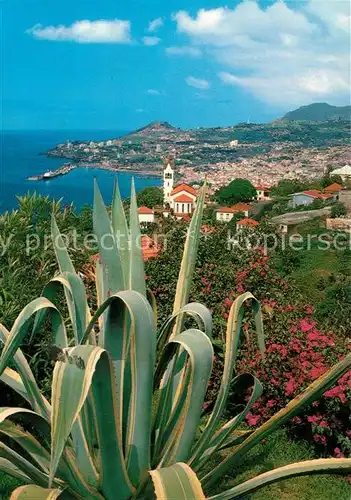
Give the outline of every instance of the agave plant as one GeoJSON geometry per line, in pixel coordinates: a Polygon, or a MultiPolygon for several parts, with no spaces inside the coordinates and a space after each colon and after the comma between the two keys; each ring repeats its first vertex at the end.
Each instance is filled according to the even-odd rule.
{"type": "MultiPolygon", "coordinates": [[[[212,367],[213,351],[211,340],[212,322],[210,312],[202,304],[188,303],[191,281],[196,257],[204,198],[204,189],[188,231],[172,315],[157,332],[156,305],[145,284],[135,192],[132,186],[129,228],[116,184],[110,218],[96,185],[93,216],[100,257],[96,263],[96,288],[98,307],[93,314],[89,309],[84,284],[75,271],[54,218],[52,222],[52,236],[60,272],[44,289],[42,295],[24,308],[9,332],[1,325],[0,337],[4,344],[0,361],[0,379],[22,396],[32,408],[0,408],[0,469],[26,483],[12,493],[12,499],[92,499],[101,500],[206,498],[205,493],[220,477],[240,464],[248,451],[329,388],[351,367],[351,355],[342,360],[286,407],[255,431],[243,431],[240,425],[263,389],[259,381],[251,375],[234,375],[243,318],[248,305],[253,311],[260,350],[265,351],[260,305],[249,292],[238,297],[231,308],[227,326],[225,365],[217,399],[209,418],[203,419],[202,408],[212,367]],[[49,320],[51,325],[49,332],[58,357],[53,372],[51,403],[44,397],[19,346],[31,328],[33,335],[49,320]],[[223,426],[224,413],[229,392],[245,383],[251,394],[245,407],[223,426]],[[64,289],[70,321],[65,321],[59,305],[57,292],[64,289]],[[209,459],[217,457],[217,467],[209,468],[209,459]],[[230,452],[224,460],[219,451],[230,447],[230,452]],[[196,327],[186,329],[188,317],[196,327]],[[68,334],[67,323],[72,330],[71,339],[68,334]]],[[[213,500],[237,498],[274,481],[312,472],[350,472],[351,459],[322,459],[297,463],[268,472],[209,498],[213,500]]]]}

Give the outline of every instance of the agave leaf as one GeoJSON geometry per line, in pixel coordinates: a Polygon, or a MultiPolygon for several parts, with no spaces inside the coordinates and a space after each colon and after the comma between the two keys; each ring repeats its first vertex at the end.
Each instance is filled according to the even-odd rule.
{"type": "Polygon", "coordinates": [[[27,476],[17,467],[12,464],[9,460],[2,458],[0,458],[0,471],[4,472],[4,473],[9,475],[22,481],[22,482],[29,483],[31,482],[31,479],[27,476]]]}
{"type": "Polygon", "coordinates": [[[117,245],[120,255],[124,276],[125,282],[128,283],[129,281],[129,231],[126,219],[123,205],[119,189],[117,176],[115,177],[114,190],[112,205],[112,228],[116,239],[117,245]]]}
{"type": "Polygon", "coordinates": [[[294,416],[299,414],[304,407],[307,406],[317,399],[340,379],[351,367],[351,353],[335,365],[327,372],[315,381],[303,392],[291,401],[286,407],[282,409],[261,426],[254,432],[241,444],[234,449],[233,453],[224,460],[203,478],[202,483],[208,485],[212,484],[229,469],[238,464],[244,455],[254,446],[284,424],[294,416]]]}
{"type": "MultiPolygon", "coordinates": [[[[89,346],[78,346],[67,350],[67,361],[58,361],[55,365],[52,388],[52,425],[50,482],[54,476],[67,439],[88,395],[90,389],[94,408],[97,434],[100,452],[101,468],[100,488],[107,500],[113,499],[115,492],[119,491],[120,499],[129,498],[133,490],[128,478],[122,453],[123,447],[119,431],[116,395],[114,389],[113,370],[109,354],[99,347],[89,346]]],[[[92,489],[89,498],[98,498],[98,492],[92,489]]]]}
{"type": "Polygon", "coordinates": [[[197,323],[199,329],[204,329],[204,333],[210,338],[212,338],[212,331],[213,325],[212,320],[212,316],[209,310],[203,305],[199,303],[189,303],[184,306],[177,312],[169,317],[166,321],[162,326],[158,338],[158,350],[161,350],[168,340],[172,332],[174,325],[176,321],[179,316],[189,316],[193,318],[197,323]]]}
{"type": "Polygon", "coordinates": [[[196,475],[186,463],[177,463],[172,466],[150,471],[155,490],[156,498],[160,500],[169,499],[173,498],[179,500],[190,500],[188,499],[206,500],[202,490],[200,481],[197,479],[196,475]]]}
{"type": "Polygon", "coordinates": [[[208,498],[208,500],[229,500],[237,498],[243,498],[244,495],[250,494],[260,488],[278,481],[307,474],[316,473],[350,473],[351,469],[351,459],[344,458],[340,459],[330,458],[332,459],[319,459],[299,462],[285,466],[269,471],[244,482],[226,491],[208,498]]]}
{"type": "Polygon", "coordinates": [[[225,359],[220,389],[216,401],[215,405],[204,431],[196,446],[196,450],[192,458],[192,463],[195,463],[206,449],[208,445],[219,425],[226,407],[229,392],[237,357],[242,328],[242,324],[245,310],[244,309],[245,302],[251,301],[255,314],[256,327],[261,351],[263,354],[264,345],[262,319],[259,303],[250,292],[241,295],[236,299],[231,307],[227,325],[225,355],[225,359]]]}
{"type": "MultiPolygon", "coordinates": [[[[206,184],[201,188],[201,193],[197,203],[196,209],[191,221],[187,234],[179,276],[177,284],[176,293],[174,301],[173,314],[175,315],[188,303],[193,274],[195,266],[200,235],[200,230],[206,190],[206,184]]],[[[181,331],[183,319],[182,320],[182,315],[178,316],[173,334],[175,335],[181,331]]]]}
{"type": "Polygon", "coordinates": [[[53,243],[55,254],[59,265],[60,273],[69,272],[74,274],[75,270],[60,232],[55,219],[54,214],[51,219],[51,235],[53,243]]]}
{"type": "MultiPolygon", "coordinates": [[[[65,272],[60,275],[52,279],[43,289],[42,296],[46,298],[56,305],[55,301],[57,294],[62,287],[64,289],[71,322],[73,329],[76,343],[79,343],[91,318],[88,306],[85,288],[83,281],[77,274],[69,272],[65,272]]],[[[39,330],[45,317],[46,310],[42,310],[37,314],[33,330],[32,337],[39,330]]],[[[67,347],[67,343],[66,345],[60,347],[67,347]]]]}
{"type": "Polygon", "coordinates": [[[108,285],[107,296],[111,295],[126,288],[126,282],[123,271],[120,255],[117,246],[110,219],[109,217],[96,181],[94,183],[94,199],[93,220],[94,232],[96,236],[104,273],[106,273],[106,278],[108,285]]]}
{"type": "MultiPolygon", "coordinates": [[[[22,385],[20,383],[16,374],[10,369],[6,368],[4,373],[1,377],[1,380],[5,381],[2,377],[7,377],[7,382],[13,389],[21,391],[19,393],[29,401],[34,411],[35,411],[45,418],[49,418],[51,407],[49,403],[43,395],[41,394],[33,374],[21,350],[17,349],[12,361],[20,376],[21,377],[22,385]],[[27,396],[23,393],[25,389],[27,396]]],[[[5,344],[10,336],[10,332],[2,325],[0,323],[0,341],[5,344]]]]}
{"type": "Polygon", "coordinates": [[[109,352],[114,368],[116,384],[115,389],[119,403],[119,432],[122,432],[122,423],[124,416],[128,415],[128,423],[126,431],[125,454],[129,475],[133,483],[137,484],[140,480],[140,475],[147,473],[150,466],[151,417],[154,367],[156,350],[156,333],[152,309],[146,298],[140,293],[133,291],[123,291],[108,299],[100,310],[101,314],[108,306],[104,336],[104,348],[109,352]],[[130,359],[130,374],[125,368],[130,359]],[[125,390],[126,386],[128,390],[128,399],[125,390]]]}
{"type": "Polygon", "coordinates": [[[66,331],[62,317],[54,305],[50,301],[43,297],[39,297],[28,304],[21,312],[15,321],[8,337],[5,343],[0,359],[0,375],[2,374],[6,367],[12,360],[14,355],[21,344],[28,331],[32,318],[36,313],[43,309],[51,309],[53,316],[56,315],[55,328],[53,332],[54,341],[56,345],[64,347],[67,343],[66,331]]]}
{"type": "Polygon", "coordinates": [[[36,484],[44,487],[47,485],[49,478],[48,474],[46,474],[32,464],[27,460],[6,445],[0,441],[0,458],[3,458],[9,461],[17,468],[18,468],[36,484]]]}
{"type": "MultiPolygon", "coordinates": [[[[174,427],[172,434],[167,441],[163,456],[159,465],[160,467],[167,466],[175,462],[188,460],[195,437],[201,416],[203,402],[205,395],[212,368],[213,350],[211,342],[207,335],[199,330],[193,329],[189,329],[174,337],[167,345],[162,355],[160,367],[165,366],[172,357],[177,354],[178,349],[181,347],[188,356],[183,374],[180,378],[176,390],[178,400],[185,391],[187,395],[179,417],[174,427]],[[188,383],[187,372],[190,371],[190,382],[188,383]]],[[[173,415],[163,415],[161,422],[166,423],[173,415]]],[[[159,399],[158,410],[162,408],[162,398],[159,399]]],[[[161,438],[164,431],[164,426],[160,425],[160,430],[161,438]]],[[[173,380],[169,378],[168,384],[172,384],[173,380]]],[[[156,374],[156,378],[160,375],[156,374]]]]}
{"type": "Polygon", "coordinates": [[[129,261],[130,265],[129,280],[129,289],[139,292],[146,297],[146,290],[145,279],[144,264],[142,255],[141,240],[141,235],[139,222],[135,188],[134,179],[132,179],[131,189],[130,212],[130,257],[129,261]]]}
{"type": "Polygon", "coordinates": [[[55,500],[61,496],[63,490],[57,489],[53,489],[43,488],[39,486],[33,485],[27,485],[19,487],[13,491],[11,495],[10,500],[55,500]]]}
{"type": "Polygon", "coordinates": [[[26,389],[19,374],[14,370],[6,366],[4,373],[0,376],[0,380],[25,399],[30,405],[32,402],[31,398],[26,389]]]}
{"type": "Polygon", "coordinates": [[[0,433],[9,437],[19,444],[32,458],[40,467],[42,471],[48,474],[49,470],[50,460],[50,454],[39,442],[39,441],[28,432],[24,431],[19,425],[15,425],[12,421],[7,420],[0,423],[0,433]]]}
{"type": "MultiPolygon", "coordinates": [[[[257,400],[263,393],[263,389],[262,385],[258,379],[250,374],[241,374],[235,377],[231,385],[231,389],[235,394],[235,386],[241,384],[243,380],[248,389],[252,384],[252,391],[249,399],[243,410],[219,429],[214,436],[210,439],[204,452],[200,459],[195,460],[192,458],[189,462],[189,464],[193,469],[197,473],[206,462],[211,455],[220,449],[221,449],[223,444],[226,440],[238,427],[243,421],[249,411],[257,400]],[[249,379],[250,383],[246,380],[249,379]]],[[[198,443],[196,443],[194,450],[196,455],[198,443]]]]}

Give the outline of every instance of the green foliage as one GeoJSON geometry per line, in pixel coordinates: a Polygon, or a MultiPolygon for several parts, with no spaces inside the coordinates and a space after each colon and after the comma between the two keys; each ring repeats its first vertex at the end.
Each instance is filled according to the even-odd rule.
{"type": "Polygon", "coordinates": [[[344,203],[340,202],[337,202],[332,206],[331,211],[331,217],[334,218],[338,218],[347,215],[347,209],[344,203]]]}
{"type": "Polygon", "coordinates": [[[283,179],[278,182],[277,186],[273,186],[271,189],[272,196],[278,196],[282,197],[298,192],[308,189],[311,185],[309,183],[305,183],[299,180],[293,180],[283,179]]]}
{"type": "MultiPolygon", "coordinates": [[[[213,356],[211,314],[200,303],[189,303],[190,290],[199,240],[204,192],[201,196],[187,235],[171,316],[156,333],[155,301],[147,292],[141,250],[137,244],[140,236],[135,192],[132,188],[128,229],[117,187],[110,217],[95,186],[94,229],[97,236],[100,256],[96,263],[97,311],[90,311],[83,281],[75,272],[54,218],[51,227],[55,252],[61,272],[43,289],[42,296],[25,306],[9,332],[4,326],[0,326],[0,338],[4,344],[0,360],[0,378],[23,397],[34,411],[17,408],[0,408],[0,434],[10,438],[22,448],[23,455],[15,452],[3,442],[0,443],[0,466],[5,472],[33,485],[22,487],[13,494],[13,498],[50,498],[67,497],[115,500],[117,491],[120,500],[134,498],[167,498],[176,495],[178,499],[205,498],[202,488],[207,489],[234,467],[239,467],[249,451],[335,383],[351,366],[351,355],[344,359],[256,431],[237,435],[238,427],[262,393],[262,386],[255,377],[244,375],[234,376],[244,318],[252,310],[261,353],[264,349],[261,310],[258,302],[250,292],[239,295],[230,308],[226,331],[226,351],[223,375],[215,405],[208,420],[202,421],[202,407],[212,367],[213,356]],[[45,320],[51,320],[49,331],[56,349],[51,402],[42,395],[19,347],[31,329],[34,336],[45,320]],[[234,385],[247,387],[249,397],[231,420],[224,425],[222,421],[232,380],[234,385]],[[233,446],[231,453],[210,470],[206,466],[213,454],[233,446]],[[68,309],[62,311],[56,295],[61,289],[64,293],[68,309]],[[23,422],[35,422],[38,435],[32,428],[24,429],[23,422]],[[112,233],[122,235],[123,242],[114,238],[112,233]],[[108,247],[103,244],[106,234],[110,237],[108,247]],[[16,425],[16,415],[21,417],[21,425],[16,425]],[[202,423],[203,433],[197,433],[202,423]],[[63,318],[68,310],[69,320],[63,318]],[[187,327],[189,318],[193,325],[187,327]]],[[[347,472],[351,470],[351,459],[337,459],[297,463],[251,479],[211,498],[215,500],[238,497],[284,478],[314,472],[347,472]]]]}
{"type": "Polygon", "coordinates": [[[137,198],[138,206],[145,206],[149,208],[154,208],[152,207],[163,205],[163,193],[161,189],[157,187],[151,187],[147,187],[143,189],[138,193],[137,198]]]}
{"type": "Polygon", "coordinates": [[[218,201],[221,205],[232,205],[238,202],[244,201],[243,202],[252,200],[256,195],[256,191],[254,187],[250,181],[246,179],[242,179],[238,178],[233,180],[229,185],[221,187],[216,193],[215,196],[218,201]]]}

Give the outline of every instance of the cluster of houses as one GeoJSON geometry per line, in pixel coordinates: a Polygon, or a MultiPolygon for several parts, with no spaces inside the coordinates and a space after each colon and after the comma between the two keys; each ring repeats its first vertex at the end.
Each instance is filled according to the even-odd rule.
{"type": "MultiPolygon", "coordinates": [[[[191,216],[194,212],[199,194],[199,190],[185,183],[174,186],[174,169],[169,161],[164,171],[163,180],[163,188],[164,200],[163,207],[154,207],[153,209],[143,206],[138,209],[139,223],[144,224],[155,223],[158,216],[167,217],[171,214],[179,220],[190,222],[191,216]]],[[[230,206],[224,206],[217,208],[216,217],[217,222],[229,223],[235,216],[236,222],[236,229],[238,233],[245,228],[255,228],[260,224],[251,217],[252,207],[251,203],[240,203],[230,206]]],[[[304,205],[311,205],[315,200],[330,201],[337,201],[343,188],[340,184],[335,183],[322,190],[308,190],[290,195],[290,207],[295,208],[304,205]]],[[[315,211],[316,215],[311,212],[292,213],[276,217],[272,222],[277,225],[282,233],[287,233],[289,225],[295,225],[304,220],[304,213],[307,220],[328,209],[323,208],[315,211]]],[[[158,256],[162,249],[148,236],[142,235],[142,249],[144,260],[158,256]]],[[[256,201],[270,201],[270,187],[259,184],[256,188],[256,201]]],[[[209,226],[202,226],[202,232],[208,232],[215,229],[209,226]]],[[[207,198],[207,205],[212,202],[207,198]]]]}
{"type": "MultiPolygon", "coordinates": [[[[154,223],[158,214],[161,214],[167,218],[171,212],[178,220],[190,221],[190,217],[195,210],[197,199],[199,195],[199,190],[187,184],[182,183],[174,187],[174,170],[170,162],[168,162],[164,171],[163,178],[164,208],[160,209],[155,208],[153,209],[143,206],[138,209],[139,221],[141,224],[154,223]]],[[[247,226],[254,226],[258,224],[255,220],[249,218],[250,205],[245,203],[239,203],[230,207],[221,207],[217,210],[216,215],[217,221],[228,222],[236,215],[240,214],[244,216],[237,222],[238,227],[247,226]]],[[[256,200],[261,201],[270,200],[270,190],[268,186],[258,186],[256,189],[256,200]]]]}

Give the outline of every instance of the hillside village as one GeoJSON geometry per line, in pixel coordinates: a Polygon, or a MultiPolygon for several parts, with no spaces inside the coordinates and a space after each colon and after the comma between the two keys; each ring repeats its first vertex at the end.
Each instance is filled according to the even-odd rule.
{"type": "Polygon", "coordinates": [[[78,166],[108,169],[112,171],[129,171],[149,175],[162,176],[164,157],[176,158],[177,180],[188,184],[200,182],[206,174],[208,183],[215,189],[227,184],[235,177],[247,178],[254,184],[270,185],[284,179],[319,179],[328,167],[340,168],[351,162],[349,149],[347,144],[349,139],[349,121],[343,120],[322,122],[291,122],[279,121],[268,124],[239,124],[232,127],[202,128],[187,130],[178,129],[165,122],[155,122],[141,129],[119,138],[114,138],[104,141],[68,141],[57,146],[48,152],[48,156],[64,158],[73,162],[78,166]]]}
{"type": "MultiPolygon", "coordinates": [[[[346,189],[342,183],[349,186],[351,178],[351,167],[347,167],[330,172],[330,179],[340,179],[340,183],[334,182],[321,189],[306,189],[299,192],[292,193],[285,197],[283,208],[280,215],[266,217],[269,223],[281,234],[286,234],[292,231],[297,224],[316,218],[323,218],[326,229],[333,229],[351,233],[351,191],[346,189]],[[333,210],[340,205],[344,211],[342,217],[338,217],[337,210],[333,216],[333,210]]],[[[190,185],[184,182],[175,184],[175,162],[166,159],[163,175],[163,185],[162,190],[163,204],[150,207],[140,206],[138,210],[139,221],[142,227],[146,227],[157,222],[161,218],[168,218],[189,223],[195,210],[201,187],[197,184],[190,185]]],[[[254,187],[254,196],[226,207],[216,199],[217,194],[212,188],[206,193],[205,206],[213,211],[213,223],[226,224],[236,222],[230,226],[231,232],[257,228],[260,224],[262,209],[282,203],[281,199],[274,194],[274,186],[258,185],[254,187]]],[[[142,242],[145,259],[157,256],[160,250],[148,236],[144,236],[142,242]]],[[[215,227],[208,225],[203,225],[203,232],[214,231],[215,227]]]]}

